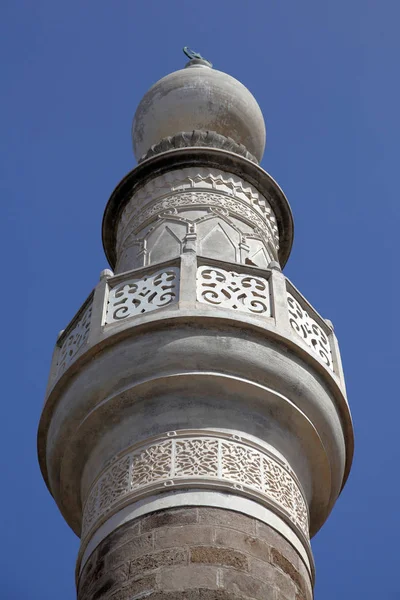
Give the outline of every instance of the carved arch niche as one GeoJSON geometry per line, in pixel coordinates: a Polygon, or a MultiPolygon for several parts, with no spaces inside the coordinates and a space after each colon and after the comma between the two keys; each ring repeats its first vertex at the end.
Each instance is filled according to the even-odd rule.
{"type": "Polygon", "coordinates": [[[218,258],[225,261],[236,262],[240,261],[240,254],[239,247],[241,235],[239,231],[227,222],[219,218],[212,218],[197,224],[198,246],[199,252],[202,256],[214,258],[218,258]]]}
{"type": "Polygon", "coordinates": [[[182,244],[187,231],[187,223],[165,220],[161,224],[150,231],[146,237],[148,257],[148,264],[151,264],[164,261],[180,255],[182,251],[182,244]]]}

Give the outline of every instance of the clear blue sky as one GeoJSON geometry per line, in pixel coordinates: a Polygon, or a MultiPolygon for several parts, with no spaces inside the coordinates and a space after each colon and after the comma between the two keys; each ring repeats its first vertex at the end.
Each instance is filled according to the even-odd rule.
{"type": "Polygon", "coordinates": [[[79,541],[64,522],[42,480],[36,458],[36,433],[52,351],[58,331],[64,328],[107,266],[102,250],[100,232],[103,209],[115,185],[135,165],[130,144],[130,122],[140,98],[154,81],[185,64],[181,47],[188,44],[249,87],[261,105],[267,124],[267,148],[262,165],[284,187],[295,217],[295,243],[286,273],[323,316],[333,320],[340,344],[355,425],[356,453],[351,477],[331,517],[313,542],[317,568],[316,600],[398,599],[399,522],[398,371],[395,337],[397,326],[399,205],[398,201],[400,6],[397,0],[274,0],[130,1],[80,0],[2,0],[0,12],[1,88],[0,185],[2,205],[3,366],[1,457],[1,597],[7,600],[72,600],[74,596],[74,566],[79,541]]]}

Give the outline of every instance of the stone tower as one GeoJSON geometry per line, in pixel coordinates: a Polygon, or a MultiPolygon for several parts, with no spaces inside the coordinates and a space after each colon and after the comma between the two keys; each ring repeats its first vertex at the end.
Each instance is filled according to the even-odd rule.
{"type": "Polygon", "coordinates": [[[104,250],[113,271],[104,270],[97,285],[57,341],[38,436],[39,458],[43,476],[65,520],[81,539],[76,572],[78,600],[130,600],[145,597],[154,600],[247,600],[311,600],[315,570],[309,541],[326,520],[348,476],[352,458],[353,434],[337,341],[331,323],[320,316],[281,271],[289,257],[293,236],[292,211],[280,187],[259,165],[265,147],[265,125],[258,103],[243,85],[196,55],[184,68],[163,78],[146,93],[135,114],[132,133],[137,165],[115,189],[104,212],[103,231],[104,250]]]}

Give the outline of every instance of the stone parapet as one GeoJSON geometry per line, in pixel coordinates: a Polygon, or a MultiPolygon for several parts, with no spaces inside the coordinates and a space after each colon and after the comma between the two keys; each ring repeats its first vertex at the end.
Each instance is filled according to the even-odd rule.
{"type": "Polygon", "coordinates": [[[105,271],[95,291],[91,293],[72,320],[58,337],[49,379],[48,393],[70,366],[94,346],[119,332],[158,320],[173,319],[183,315],[182,310],[192,311],[191,317],[223,317],[240,321],[244,320],[266,331],[266,335],[277,336],[291,346],[296,345],[326,368],[345,395],[345,386],[337,341],[330,321],[321,317],[288,279],[275,269],[265,269],[197,256],[193,252],[165,262],[136,269],[114,276],[111,271],[105,271]]]}

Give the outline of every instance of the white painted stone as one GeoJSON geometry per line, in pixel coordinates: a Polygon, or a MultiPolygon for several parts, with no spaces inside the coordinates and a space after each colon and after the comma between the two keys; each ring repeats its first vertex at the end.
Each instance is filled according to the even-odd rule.
{"type": "Polygon", "coordinates": [[[106,465],[91,487],[85,501],[81,537],[84,542],[107,516],[119,510],[122,505],[135,502],[145,496],[170,489],[193,488],[200,486],[210,489],[216,488],[228,492],[233,489],[245,496],[256,497],[261,504],[274,507],[278,512],[282,512],[303,535],[309,536],[309,521],[307,504],[298,479],[288,463],[279,459],[260,445],[240,435],[205,429],[171,431],[130,447],[106,465]]]}

